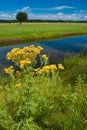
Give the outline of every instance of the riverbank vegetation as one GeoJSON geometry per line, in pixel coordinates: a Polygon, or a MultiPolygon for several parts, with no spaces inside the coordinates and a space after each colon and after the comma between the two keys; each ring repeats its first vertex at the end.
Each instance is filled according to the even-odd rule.
{"type": "Polygon", "coordinates": [[[56,38],[60,37],[69,36],[78,35],[87,34],[87,23],[26,23],[21,25],[16,23],[12,24],[8,24],[6,23],[4,24],[0,24],[0,46],[4,45],[6,43],[8,44],[24,42],[37,41],[56,38]]]}
{"type": "Polygon", "coordinates": [[[14,66],[10,66],[4,69],[5,75],[1,77],[0,78],[0,130],[87,130],[87,82],[86,78],[87,68],[87,50],[83,53],[76,55],[77,56],[67,55],[67,56],[62,64],[61,63],[49,65],[48,62],[49,59],[47,55],[39,53],[44,49],[41,46],[35,47],[32,44],[31,46],[22,48],[23,49],[17,48],[12,49],[10,52],[9,51],[6,55],[7,60],[10,60],[14,62],[17,67],[15,68],[14,66]],[[40,66],[39,64],[38,68],[35,67],[38,61],[35,59],[39,58],[40,66]]]}

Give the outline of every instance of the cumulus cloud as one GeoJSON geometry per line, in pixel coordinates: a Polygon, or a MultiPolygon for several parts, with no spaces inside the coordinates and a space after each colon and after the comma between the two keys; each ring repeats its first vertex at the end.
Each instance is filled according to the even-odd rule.
{"type": "Polygon", "coordinates": [[[83,19],[83,16],[80,14],[74,14],[76,13],[70,14],[65,14],[61,12],[54,14],[36,14],[30,13],[29,16],[30,19],[38,19],[49,20],[47,19],[52,20],[79,20],[83,19]]]}
{"type": "MultiPolygon", "coordinates": [[[[49,13],[47,14],[41,13],[37,14],[30,12],[28,14],[29,19],[36,19],[49,20],[87,20],[87,15],[73,13],[71,14],[66,14],[62,12],[61,12],[54,14],[49,13]]],[[[8,14],[10,13],[0,13],[0,19],[15,19],[16,17],[16,13],[8,14]]]]}
{"type": "Polygon", "coordinates": [[[7,13],[0,13],[0,18],[3,19],[10,19],[11,17],[11,15],[7,13]]]}
{"type": "Polygon", "coordinates": [[[7,19],[5,20],[11,19],[15,19],[16,15],[16,13],[11,13],[13,14],[10,13],[0,12],[0,19],[5,19],[3,20],[7,19]]]}

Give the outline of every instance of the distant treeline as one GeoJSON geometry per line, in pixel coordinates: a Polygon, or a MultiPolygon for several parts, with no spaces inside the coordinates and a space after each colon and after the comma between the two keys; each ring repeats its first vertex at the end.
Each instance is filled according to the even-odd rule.
{"type": "MultiPolygon", "coordinates": [[[[38,22],[36,23],[43,22],[44,22],[48,23],[46,22],[51,23],[57,22],[56,23],[60,22],[73,23],[87,23],[87,21],[79,21],[67,20],[29,20],[25,23],[32,22],[30,23],[38,22]]],[[[10,23],[8,24],[14,23],[18,23],[18,21],[16,20],[0,20],[0,23],[10,23]]]]}

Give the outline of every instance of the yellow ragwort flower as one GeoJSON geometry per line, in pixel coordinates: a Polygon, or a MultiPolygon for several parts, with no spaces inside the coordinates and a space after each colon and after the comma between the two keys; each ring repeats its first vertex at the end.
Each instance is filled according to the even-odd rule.
{"type": "Polygon", "coordinates": [[[16,71],[16,76],[18,79],[21,75],[21,72],[20,71],[16,71]]]}
{"type": "Polygon", "coordinates": [[[29,66],[31,63],[32,62],[27,59],[24,60],[21,60],[19,64],[20,64],[20,68],[22,68],[26,65],[28,64],[29,66]]]}
{"type": "MultiPolygon", "coordinates": [[[[36,57],[39,53],[40,55],[41,50],[42,50],[44,49],[40,46],[36,47],[33,46],[35,45],[30,45],[32,46],[28,46],[21,49],[22,48],[14,48],[9,52],[6,54],[6,58],[7,60],[11,60],[11,61],[16,63],[18,65],[19,64],[20,66],[20,62],[23,60],[27,60],[25,59],[27,58],[30,60],[28,61],[26,61],[26,64],[31,64],[28,62],[31,61],[33,64],[33,60],[34,62],[36,57]]],[[[24,65],[24,61],[22,64],[21,62],[21,67],[25,66],[24,65]]]]}
{"type": "Polygon", "coordinates": [[[21,83],[18,83],[14,86],[19,88],[22,87],[21,83]]]}
{"type": "Polygon", "coordinates": [[[37,49],[41,51],[44,49],[40,46],[38,46],[37,49]]]}
{"type": "Polygon", "coordinates": [[[41,57],[42,60],[48,60],[48,58],[46,54],[43,54],[41,57]]]}
{"type": "Polygon", "coordinates": [[[5,67],[4,71],[7,75],[8,74],[14,71],[13,66],[10,66],[6,68],[5,67]]]}
{"type": "Polygon", "coordinates": [[[57,68],[55,64],[50,65],[46,66],[45,66],[38,70],[37,69],[37,74],[41,74],[46,73],[52,72],[51,73],[57,70],[57,68]]]}
{"type": "Polygon", "coordinates": [[[63,70],[64,70],[64,66],[62,64],[58,64],[58,69],[63,70]]]}

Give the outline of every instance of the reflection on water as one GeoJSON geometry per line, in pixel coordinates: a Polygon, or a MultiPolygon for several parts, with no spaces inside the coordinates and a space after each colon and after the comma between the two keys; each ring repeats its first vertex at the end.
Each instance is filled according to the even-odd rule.
{"type": "MultiPolygon", "coordinates": [[[[35,46],[41,45],[44,49],[43,53],[46,53],[49,57],[50,64],[51,63],[58,63],[62,61],[60,60],[63,60],[65,53],[68,52],[78,53],[79,52],[87,47],[87,36],[74,36],[76,37],[63,38],[56,40],[54,40],[41,42],[32,43],[36,45],[35,46]]],[[[12,48],[19,47],[21,48],[25,46],[29,46],[30,44],[31,43],[26,43],[24,44],[20,44],[9,46],[4,47],[0,47],[0,70],[5,67],[13,63],[11,62],[6,60],[5,56],[7,52],[9,52],[12,48]]]]}

